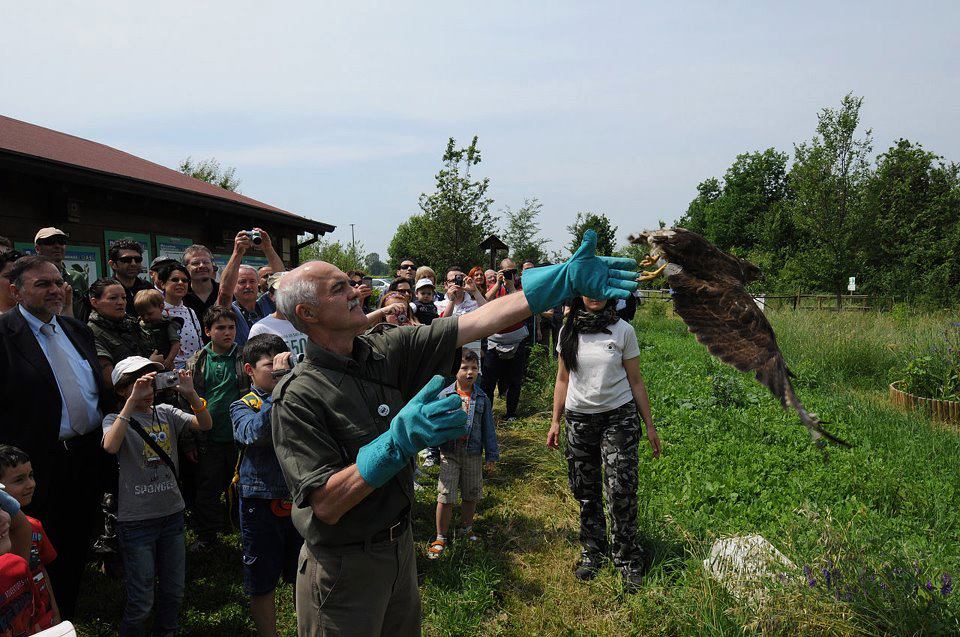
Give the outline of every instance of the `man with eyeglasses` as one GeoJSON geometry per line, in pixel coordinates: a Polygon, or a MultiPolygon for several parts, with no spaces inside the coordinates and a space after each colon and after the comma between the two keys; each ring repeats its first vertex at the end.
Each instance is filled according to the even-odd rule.
{"type": "Polygon", "coordinates": [[[120,239],[112,244],[108,252],[108,264],[113,272],[113,278],[119,282],[124,289],[126,297],[126,313],[132,317],[137,317],[134,305],[134,297],[138,291],[153,289],[152,285],[138,276],[142,270],[143,258],[143,250],[139,243],[130,239],[120,239]]]}
{"type": "Polygon", "coordinates": [[[414,281],[417,267],[414,261],[410,259],[403,259],[396,273],[396,277],[410,280],[412,288],[414,281]]]}
{"type": "MultiPolygon", "coordinates": [[[[211,251],[206,246],[195,244],[185,249],[182,261],[189,273],[191,279],[189,293],[183,298],[183,303],[202,319],[207,309],[217,303],[220,291],[220,286],[214,278],[215,268],[211,251]]],[[[204,343],[208,342],[208,338],[204,335],[203,339],[204,343]]]]}
{"type": "Polygon", "coordinates": [[[37,254],[45,257],[56,265],[68,287],[64,288],[65,295],[71,300],[72,315],[80,320],[85,321],[90,310],[86,306],[86,298],[89,286],[89,281],[83,272],[65,269],[64,263],[68,234],[56,227],[46,227],[39,230],[35,236],[35,249],[37,254]]]}

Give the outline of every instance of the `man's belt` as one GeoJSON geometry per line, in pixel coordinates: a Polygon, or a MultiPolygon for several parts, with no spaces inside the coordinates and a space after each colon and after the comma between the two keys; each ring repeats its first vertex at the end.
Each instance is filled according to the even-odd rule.
{"type": "Polygon", "coordinates": [[[342,544],[326,544],[312,545],[308,542],[307,545],[316,555],[316,550],[339,550],[349,548],[354,548],[387,542],[393,542],[399,540],[409,525],[409,519],[410,509],[406,508],[401,514],[394,523],[370,536],[367,541],[354,542],[350,542],[342,544]]]}

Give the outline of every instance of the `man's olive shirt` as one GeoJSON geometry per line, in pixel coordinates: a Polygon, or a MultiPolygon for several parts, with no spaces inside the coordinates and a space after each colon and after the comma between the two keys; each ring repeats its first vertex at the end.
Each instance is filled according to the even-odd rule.
{"type": "Polygon", "coordinates": [[[455,361],[458,330],[457,317],[437,319],[429,326],[395,328],[356,337],[350,358],[337,355],[308,341],[305,360],[281,381],[275,389],[271,422],[275,449],[295,506],[292,515],[295,526],[309,545],[330,546],[362,542],[394,523],[414,501],[412,463],[408,465],[386,484],[374,491],[349,511],[334,525],[325,524],[313,516],[309,501],[310,492],[325,485],[331,475],[355,463],[358,450],[388,429],[391,421],[405,404],[436,374],[451,375],[455,361]]]}

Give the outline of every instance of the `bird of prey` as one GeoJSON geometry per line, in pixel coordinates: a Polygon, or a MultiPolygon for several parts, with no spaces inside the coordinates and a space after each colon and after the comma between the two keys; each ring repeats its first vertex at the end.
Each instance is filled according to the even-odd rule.
{"type": "Polygon", "coordinates": [[[649,281],[665,275],[673,292],[674,309],[698,340],[718,359],[742,372],[753,371],[758,381],[780,400],[782,407],[795,409],[817,447],[823,448],[827,441],[849,447],[848,443],[827,432],[815,414],[806,411],[795,395],[790,379],[793,375],[787,367],[770,324],[744,286],[760,277],[760,270],[750,262],[722,251],[696,233],[682,228],[645,231],[629,238],[632,243],[649,245],[650,253],[640,264],[646,267],[657,265],[657,269],[642,273],[637,281],[649,281]]]}

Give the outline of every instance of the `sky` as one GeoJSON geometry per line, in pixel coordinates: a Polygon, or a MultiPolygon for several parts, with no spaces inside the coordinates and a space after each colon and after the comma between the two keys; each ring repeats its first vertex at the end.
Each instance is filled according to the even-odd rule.
{"type": "Polygon", "coordinates": [[[630,233],[680,218],[704,178],[722,175],[737,154],[773,147],[787,152],[814,135],[817,112],[838,105],[848,91],[865,98],[860,120],[872,130],[877,153],[902,136],[954,161],[960,161],[960,78],[958,72],[960,4],[953,2],[521,2],[247,2],[168,1],[161,3],[33,0],[6,4],[0,11],[0,114],[104,143],[172,168],[188,156],[236,167],[243,194],[304,216],[336,225],[332,238],[349,242],[351,222],[365,250],[385,256],[396,225],[418,211],[418,194],[431,191],[449,136],[465,145],[477,134],[483,160],[473,174],[489,178],[495,211],[535,197],[542,203],[541,234],[558,250],[570,240],[566,228],[580,211],[604,212],[617,227],[620,244],[630,233]]]}

